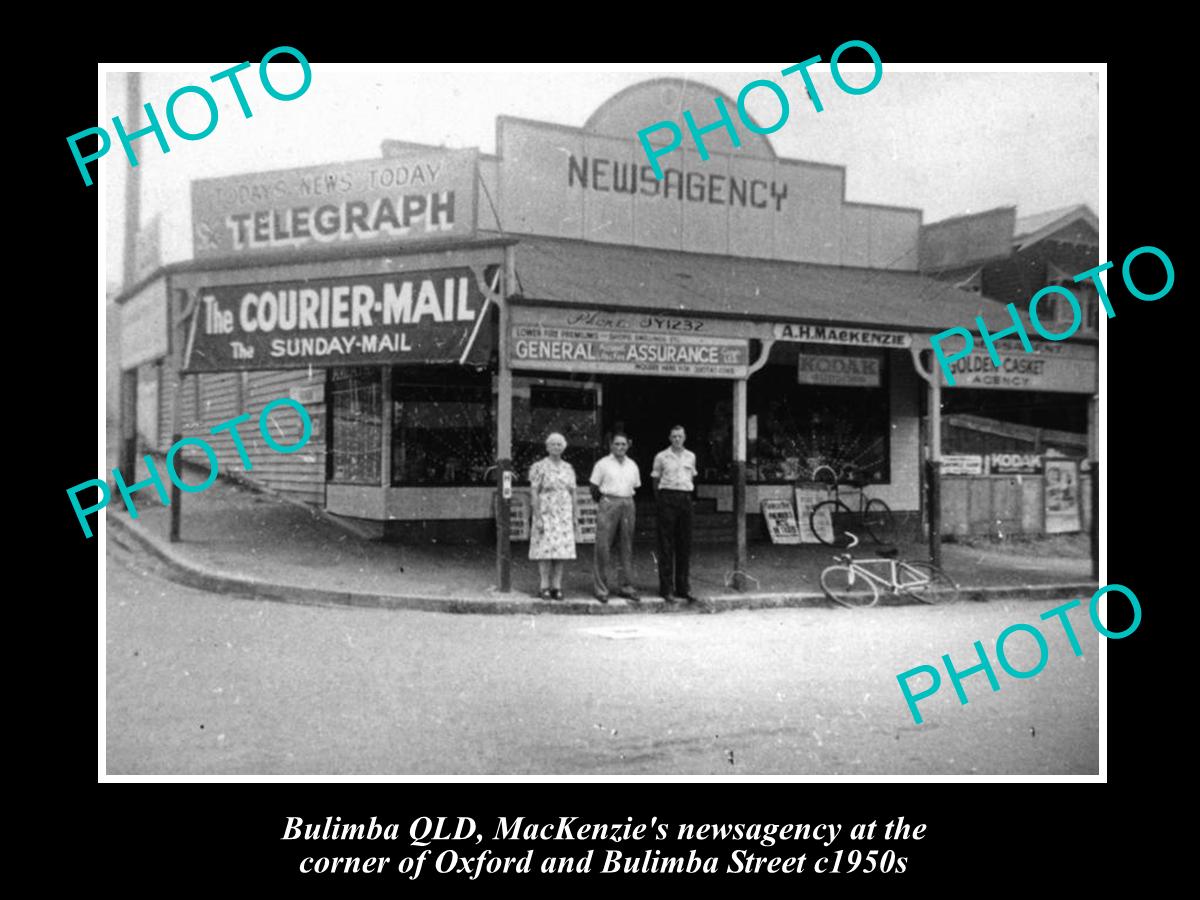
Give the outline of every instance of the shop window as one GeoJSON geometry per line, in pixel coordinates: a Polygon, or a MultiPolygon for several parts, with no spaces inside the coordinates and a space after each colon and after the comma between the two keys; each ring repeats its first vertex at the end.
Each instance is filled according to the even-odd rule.
{"type": "MultiPolygon", "coordinates": [[[[1085,284],[1067,284],[1068,289],[1073,291],[1078,300],[1083,313],[1083,330],[1094,333],[1098,331],[1100,304],[1098,294],[1093,284],[1089,281],[1085,284]]],[[[1068,310],[1067,324],[1070,320],[1070,311],[1068,310]]]]}
{"type": "Polygon", "coordinates": [[[379,485],[381,481],[382,423],[381,368],[353,367],[331,369],[327,388],[330,426],[328,439],[327,478],[330,482],[379,485]]]}
{"type": "Polygon", "coordinates": [[[394,485],[480,485],[491,484],[495,459],[492,379],[489,373],[480,373],[464,367],[427,366],[419,368],[396,368],[393,372],[392,399],[393,404],[392,481],[394,485]]]}
{"type": "MultiPolygon", "coordinates": [[[[776,348],[771,363],[751,378],[749,389],[749,412],[756,417],[757,438],[748,445],[747,481],[765,483],[789,483],[810,478],[818,466],[830,465],[843,479],[885,484],[890,478],[890,408],[887,357],[879,354],[879,386],[835,386],[799,384],[797,374],[798,346],[806,353],[834,352],[827,349],[795,344],[776,348]]],[[[854,356],[853,350],[835,351],[844,356],[854,356]]]]}
{"type": "MultiPolygon", "coordinates": [[[[1099,297],[1094,285],[1090,283],[1076,283],[1071,279],[1063,279],[1050,283],[1064,288],[1075,296],[1080,309],[1080,331],[1094,333],[1098,331],[1099,309],[1099,297]]],[[[1039,315],[1044,327],[1053,332],[1063,332],[1071,325],[1075,314],[1073,306],[1065,296],[1055,293],[1043,297],[1038,304],[1039,315]]]]}
{"type": "Polygon", "coordinates": [[[600,448],[599,391],[595,383],[514,377],[513,422],[514,435],[513,464],[515,477],[523,482],[527,479],[529,467],[545,455],[545,437],[554,431],[563,434],[569,444],[563,458],[575,467],[577,478],[584,479],[589,475],[595,459],[605,454],[600,448]]]}

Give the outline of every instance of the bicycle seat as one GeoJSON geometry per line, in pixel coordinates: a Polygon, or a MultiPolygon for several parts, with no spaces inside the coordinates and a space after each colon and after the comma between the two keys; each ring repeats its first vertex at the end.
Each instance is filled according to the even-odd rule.
{"type": "Polygon", "coordinates": [[[892,546],[881,546],[876,549],[877,554],[884,558],[897,558],[899,555],[899,548],[892,546]]]}

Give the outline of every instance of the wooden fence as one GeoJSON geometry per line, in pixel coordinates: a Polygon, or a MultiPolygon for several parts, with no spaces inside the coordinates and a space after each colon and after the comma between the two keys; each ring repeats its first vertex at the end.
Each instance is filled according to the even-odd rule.
{"type": "MultiPolygon", "coordinates": [[[[988,535],[998,537],[1017,534],[1034,535],[1045,533],[1044,480],[1042,475],[993,475],[989,476],[944,476],[942,480],[942,536],[988,535]]],[[[1092,507],[1091,474],[1084,471],[1080,478],[1081,530],[1087,532],[1091,527],[1092,507]]]]}

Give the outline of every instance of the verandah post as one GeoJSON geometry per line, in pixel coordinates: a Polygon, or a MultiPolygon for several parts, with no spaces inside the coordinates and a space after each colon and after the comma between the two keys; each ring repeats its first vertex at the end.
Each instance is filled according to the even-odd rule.
{"type": "Polygon", "coordinates": [[[733,589],[743,591],[746,587],[745,575],[747,559],[746,503],[747,410],[747,378],[739,378],[733,381],[734,402],[733,419],[733,498],[736,544],[733,581],[733,589]]]}
{"type": "Polygon", "coordinates": [[[505,248],[504,298],[499,304],[498,329],[497,446],[496,476],[497,480],[496,505],[496,554],[498,591],[505,593],[511,591],[511,541],[512,437],[512,373],[509,356],[509,297],[515,290],[515,256],[513,247],[509,246],[505,248]]]}
{"type": "Polygon", "coordinates": [[[931,562],[938,567],[942,564],[941,540],[942,520],[941,485],[941,384],[940,373],[935,370],[929,384],[930,455],[928,476],[929,482],[929,550],[931,562]]]}
{"type": "Polygon", "coordinates": [[[1100,538],[1099,534],[1100,522],[1100,471],[1098,437],[1099,413],[1099,398],[1097,394],[1090,398],[1088,404],[1088,445],[1089,469],[1091,477],[1091,516],[1090,529],[1092,565],[1092,576],[1099,581],[1100,574],[1100,538]]]}

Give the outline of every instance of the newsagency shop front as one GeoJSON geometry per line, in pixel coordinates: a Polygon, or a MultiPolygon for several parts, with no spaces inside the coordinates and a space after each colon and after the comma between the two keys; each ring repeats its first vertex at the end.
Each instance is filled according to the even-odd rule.
{"type": "MultiPolygon", "coordinates": [[[[712,132],[707,162],[690,150],[671,155],[663,180],[655,179],[634,136],[684,103],[712,103],[713,88],[655,79],[606,100],[581,129],[500,117],[495,156],[387,141],[378,159],[193,182],[194,259],[168,265],[122,295],[122,370],[144,442],[165,450],[175,432],[192,435],[283,395],[302,401],[314,421],[314,436],[301,453],[257,455],[248,479],[341,516],[376,524],[380,536],[464,541],[521,540],[527,528],[526,474],[551,430],[563,433],[580,482],[579,539],[591,540],[595,522],[584,482],[616,429],[627,433],[644,472],[674,424],[684,424],[701,473],[698,500],[712,537],[738,545],[762,535],[760,501],[792,498],[794,487],[824,465],[866,481],[913,533],[921,528],[923,460],[937,445],[929,398],[944,388],[929,378],[928,334],[984,316],[999,329],[1008,321],[1000,304],[917,274],[920,210],[846,202],[844,167],[778,158],[766,137],[747,135],[740,149],[712,132]]],[[[1086,404],[1095,391],[1095,345],[1085,345],[1065,388],[1086,404]]],[[[297,439],[300,423],[291,416],[278,424],[280,443],[297,439]]],[[[223,460],[238,458],[226,434],[215,447],[223,460]]],[[[1056,363],[1067,371],[1076,357],[1059,356],[1056,363]]]]}

